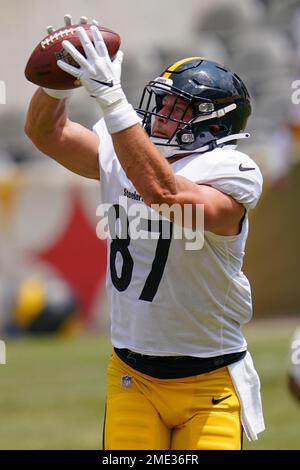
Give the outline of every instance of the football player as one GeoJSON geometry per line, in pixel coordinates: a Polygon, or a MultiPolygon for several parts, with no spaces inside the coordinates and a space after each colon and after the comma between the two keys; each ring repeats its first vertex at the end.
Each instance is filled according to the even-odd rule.
{"type": "Polygon", "coordinates": [[[77,61],[78,68],[59,60],[58,65],[65,71],[77,78],[100,107],[102,117],[91,131],[68,119],[68,92],[39,89],[32,98],[26,120],[26,133],[39,149],[76,173],[87,177],[101,180],[102,202],[111,204],[115,217],[125,224],[126,237],[110,236],[108,243],[107,287],[110,309],[113,352],[108,367],[106,413],[104,431],[104,449],[240,449],[243,430],[250,440],[254,440],[264,427],[260,395],[260,384],[241,327],[251,319],[252,309],[250,284],[241,270],[248,231],[248,211],[255,207],[262,190],[262,176],[255,162],[236,149],[237,140],[249,137],[242,133],[251,112],[250,97],[242,80],[224,65],[199,57],[184,58],[171,65],[157,78],[149,82],[143,92],[139,107],[136,111],[127,100],[120,82],[122,53],[111,61],[99,30],[92,25],[92,42],[82,27],[77,30],[85,52],[86,58],[66,40],[62,46],[77,61]],[[170,210],[167,217],[161,207],[174,207],[191,211],[191,217],[181,221],[194,233],[200,230],[196,220],[200,208],[204,208],[204,243],[196,249],[187,249],[185,236],[175,237],[174,213],[170,210]],[[131,207],[140,207],[147,216],[140,220],[142,233],[155,232],[155,236],[133,237],[129,229],[131,207]],[[123,196],[128,204],[125,214],[120,200],[123,196]],[[163,224],[168,224],[169,236],[163,236],[163,224]],[[155,218],[158,212],[164,216],[155,218]]]}

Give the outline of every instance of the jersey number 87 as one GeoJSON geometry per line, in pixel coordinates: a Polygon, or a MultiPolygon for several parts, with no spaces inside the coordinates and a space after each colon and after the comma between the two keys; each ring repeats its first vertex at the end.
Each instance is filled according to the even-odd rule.
{"type": "MultiPolygon", "coordinates": [[[[125,291],[128,287],[131,281],[133,270],[134,262],[129,250],[129,246],[131,241],[129,233],[129,221],[125,209],[121,206],[117,204],[110,207],[113,217],[108,214],[109,225],[110,233],[115,235],[111,243],[110,250],[110,265],[111,279],[114,286],[120,292],[125,291]],[[112,219],[116,223],[119,218],[122,221],[126,220],[126,238],[119,238],[115,233],[115,226],[112,226],[112,219]],[[116,259],[118,251],[124,259],[120,276],[119,277],[116,268],[116,259]],[[122,217],[119,215],[122,210],[122,217]]],[[[173,230],[173,225],[171,222],[159,220],[159,236],[154,258],[150,272],[147,278],[138,300],[152,302],[160,284],[168,256],[173,230]],[[166,222],[169,226],[169,238],[162,237],[164,233],[163,226],[166,222]]],[[[148,220],[148,231],[151,231],[151,220],[148,220]]]]}

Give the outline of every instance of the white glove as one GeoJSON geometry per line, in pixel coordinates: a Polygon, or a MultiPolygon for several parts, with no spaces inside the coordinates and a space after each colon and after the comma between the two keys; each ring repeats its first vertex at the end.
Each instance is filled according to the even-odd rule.
{"type": "Polygon", "coordinates": [[[94,46],[83,27],[78,27],[76,31],[85,52],[86,58],[68,41],[63,41],[62,45],[64,48],[80,66],[79,68],[73,66],[59,59],[57,64],[60,68],[78,79],[87,90],[91,97],[95,98],[100,106],[109,132],[111,133],[118,132],[140,122],[140,120],[133,108],[128,102],[120,84],[121,66],[123,58],[123,53],[119,52],[112,63],[102,36],[98,28],[94,25],[90,28],[92,33],[94,46]]]}
{"type": "MultiPolygon", "coordinates": [[[[43,88],[44,92],[50,96],[57,99],[63,99],[71,97],[73,93],[74,89],[64,90],[56,90],[47,88],[43,88]]],[[[72,26],[72,17],[69,13],[64,16],[64,22],[66,27],[68,28],[72,26]]],[[[55,33],[56,29],[52,26],[50,25],[46,28],[47,30],[48,35],[55,33]]],[[[84,16],[83,15],[80,19],[80,23],[83,24],[88,22],[88,18],[84,16]]],[[[98,23],[94,18],[92,21],[93,24],[97,25],[98,23]]]]}

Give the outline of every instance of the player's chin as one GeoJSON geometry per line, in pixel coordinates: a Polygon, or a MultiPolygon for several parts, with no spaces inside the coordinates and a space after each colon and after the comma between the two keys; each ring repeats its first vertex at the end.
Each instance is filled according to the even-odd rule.
{"type": "Polygon", "coordinates": [[[162,138],[169,138],[169,136],[165,133],[164,132],[153,129],[152,133],[153,137],[162,138]]]}

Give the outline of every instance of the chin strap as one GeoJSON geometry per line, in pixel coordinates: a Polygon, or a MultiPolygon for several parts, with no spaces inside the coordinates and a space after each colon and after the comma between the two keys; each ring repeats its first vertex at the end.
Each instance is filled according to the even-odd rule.
{"type": "Polygon", "coordinates": [[[234,103],[215,111],[207,115],[199,116],[191,122],[193,123],[193,124],[204,121],[209,120],[216,118],[220,118],[227,114],[227,113],[231,112],[237,108],[237,105],[234,103]]]}
{"type": "Polygon", "coordinates": [[[250,133],[240,133],[238,134],[234,134],[220,138],[209,143],[208,144],[193,150],[184,149],[180,148],[175,140],[173,141],[174,143],[171,142],[167,139],[156,137],[150,137],[151,141],[157,146],[160,152],[165,158],[169,158],[176,155],[184,154],[203,153],[212,150],[216,147],[220,147],[224,144],[232,141],[250,138],[250,133]]]}

